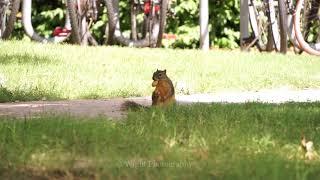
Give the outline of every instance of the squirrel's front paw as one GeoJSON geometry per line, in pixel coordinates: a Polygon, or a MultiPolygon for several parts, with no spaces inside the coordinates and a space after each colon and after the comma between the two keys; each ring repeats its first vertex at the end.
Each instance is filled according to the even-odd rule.
{"type": "Polygon", "coordinates": [[[152,82],[152,87],[153,87],[157,86],[158,82],[158,80],[157,82],[156,80],[152,82]]]}

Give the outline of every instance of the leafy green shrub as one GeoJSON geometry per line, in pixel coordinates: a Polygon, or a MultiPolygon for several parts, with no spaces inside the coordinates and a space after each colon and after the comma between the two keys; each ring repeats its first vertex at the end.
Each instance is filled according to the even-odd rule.
{"type": "Polygon", "coordinates": [[[211,41],[213,41],[214,45],[220,47],[234,48],[238,47],[240,36],[240,1],[234,0],[210,0],[209,15],[210,13],[210,23],[212,26],[212,28],[210,36],[211,41]]]}
{"type": "MultiPolygon", "coordinates": [[[[210,36],[211,44],[216,47],[225,48],[234,48],[238,47],[240,34],[239,31],[240,21],[239,17],[240,13],[240,6],[238,1],[234,0],[210,0],[209,7],[209,20],[210,36]]],[[[176,33],[178,36],[178,40],[171,47],[190,47],[194,48],[199,46],[199,0],[172,0],[172,6],[171,10],[175,15],[168,17],[168,25],[167,30],[172,33],[176,33]]]]}

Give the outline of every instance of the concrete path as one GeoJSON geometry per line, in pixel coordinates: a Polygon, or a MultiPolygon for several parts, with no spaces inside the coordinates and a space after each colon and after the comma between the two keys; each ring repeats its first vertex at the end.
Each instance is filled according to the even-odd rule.
{"type": "MultiPolygon", "coordinates": [[[[125,116],[126,112],[121,110],[122,103],[127,100],[131,100],[146,106],[151,106],[151,101],[150,97],[139,97],[137,98],[120,98],[101,100],[78,100],[56,101],[42,101],[24,102],[4,103],[0,103],[0,117],[17,117],[19,118],[24,117],[37,116],[44,113],[47,114],[53,113],[54,114],[68,114],[73,116],[90,117],[105,116],[117,119],[125,116]]],[[[295,91],[286,89],[279,89],[275,90],[264,90],[256,92],[229,92],[210,94],[179,95],[175,96],[179,104],[204,103],[210,103],[214,102],[219,103],[235,103],[256,102],[273,103],[296,102],[313,102],[320,101],[320,90],[311,90],[313,89],[295,91]]]]}

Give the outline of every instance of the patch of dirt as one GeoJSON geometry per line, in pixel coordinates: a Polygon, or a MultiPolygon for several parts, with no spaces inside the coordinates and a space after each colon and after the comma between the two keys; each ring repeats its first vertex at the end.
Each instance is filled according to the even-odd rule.
{"type": "MultiPolygon", "coordinates": [[[[120,98],[100,100],[77,100],[55,101],[40,101],[24,102],[4,103],[0,103],[0,117],[15,117],[20,118],[33,116],[37,116],[41,114],[67,114],[72,116],[85,117],[89,117],[106,116],[113,119],[119,119],[126,116],[126,111],[121,110],[121,106],[125,101],[130,100],[142,105],[147,106],[151,105],[151,97],[139,97],[137,98],[120,98]]],[[[320,90],[309,89],[296,91],[285,88],[279,89],[244,92],[229,92],[210,94],[177,95],[176,97],[178,104],[205,103],[210,103],[214,102],[219,103],[234,103],[257,102],[273,103],[296,102],[311,102],[320,101],[320,90]]]]}
{"type": "MultiPolygon", "coordinates": [[[[124,117],[127,113],[121,109],[121,105],[128,99],[120,98],[115,99],[97,100],[77,100],[55,101],[38,101],[24,102],[4,103],[0,103],[0,116],[11,117],[16,117],[20,118],[34,116],[38,116],[44,114],[65,114],[73,116],[88,117],[106,116],[114,119],[118,119],[124,117]]],[[[142,98],[131,98],[136,102],[146,106],[150,106],[151,100],[146,99],[142,98]]]]}

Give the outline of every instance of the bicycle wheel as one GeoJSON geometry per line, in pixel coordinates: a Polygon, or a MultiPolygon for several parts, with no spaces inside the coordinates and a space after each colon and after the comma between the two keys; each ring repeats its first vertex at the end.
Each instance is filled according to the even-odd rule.
{"type": "Polygon", "coordinates": [[[299,54],[301,54],[303,51],[300,47],[299,43],[296,38],[295,34],[294,25],[294,21],[293,17],[295,13],[295,8],[293,0],[287,0],[287,4],[286,2],[288,14],[287,15],[287,25],[288,33],[287,31],[289,41],[292,46],[293,46],[294,53],[299,54]]]}
{"type": "Polygon", "coordinates": [[[256,45],[261,52],[265,50],[270,51],[275,48],[277,51],[286,52],[287,43],[286,45],[287,27],[286,12],[285,5],[283,0],[280,1],[281,5],[279,7],[279,2],[274,0],[250,0],[249,9],[249,16],[250,22],[254,36],[257,41],[256,45]],[[283,48],[281,51],[281,45],[283,48]]]}
{"type": "Polygon", "coordinates": [[[287,13],[287,9],[285,0],[268,0],[269,14],[269,15],[274,43],[275,49],[280,52],[285,54],[287,51],[287,17],[288,19],[287,13]]]}
{"type": "Polygon", "coordinates": [[[6,1],[0,2],[0,38],[4,39],[8,39],[10,36],[13,30],[15,21],[16,21],[16,14],[18,13],[20,6],[20,0],[9,0],[11,1],[6,1]]]}
{"type": "Polygon", "coordinates": [[[263,1],[257,0],[250,0],[248,5],[249,11],[249,20],[253,35],[256,41],[256,45],[260,52],[261,51],[265,51],[267,47],[268,39],[268,25],[269,27],[267,12],[266,6],[264,5],[263,1]]]}
{"type": "Polygon", "coordinates": [[[294,17],[294,26],[295,34],[301,48],[309,54],[318,55],[320,56],[320,25],[319,6],[319,2],[315,0],[298,0],[296,6],[296,13],[294,17]]]}
{"type": "Polygon", "coordinates": [[[269,21],[271,28],[272,35],[274,43],[274,46],[277,51],[281,50],[280,49],[280,42],[281,42],[279,30],[279,23],[278,19],[279,15],[278,8],[278,1],[270,0],[268,0],[268,6],[267,4],[269,11],[269,21]]]}
{"type": "Polygon", "coordinates": [[[157,47],[161,47],[162,43],[162,40],[165,29],[166,19],[168,4],[168,0],[162,0],[160,8],[161,8],[159,16],[160,16],[159,29],[158,37],[157,42],[156,48],[157,47]]]}

